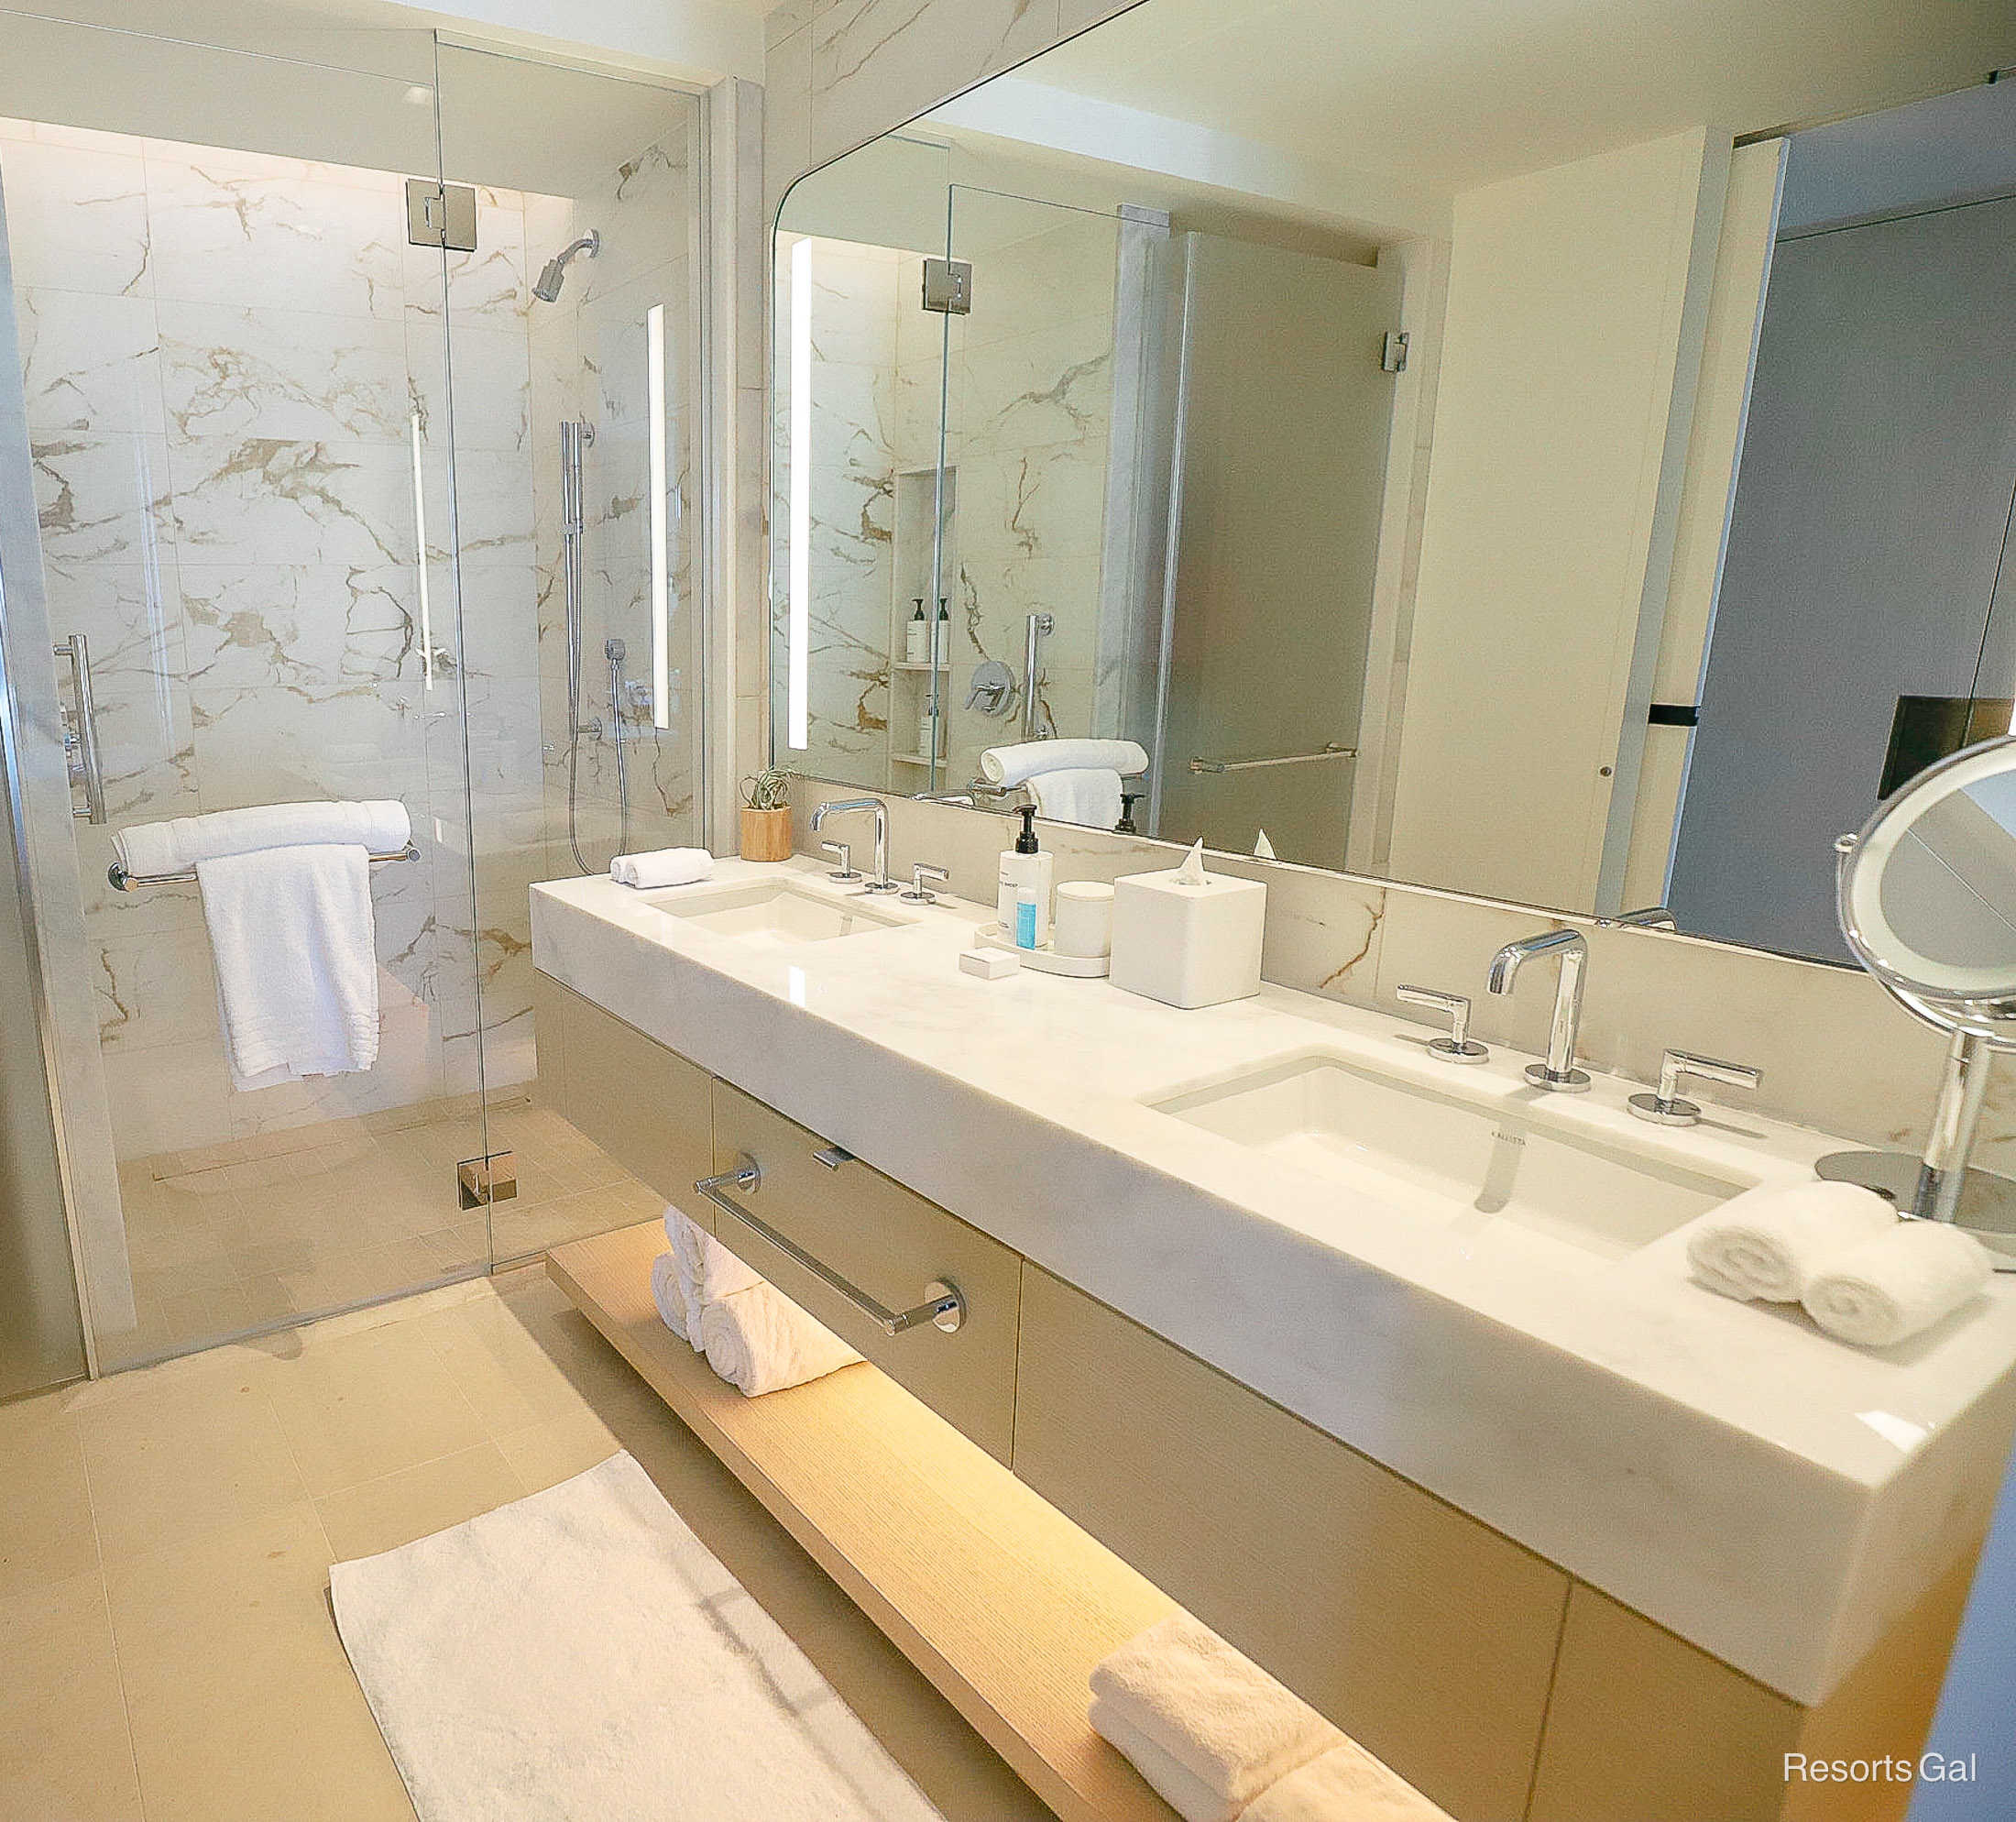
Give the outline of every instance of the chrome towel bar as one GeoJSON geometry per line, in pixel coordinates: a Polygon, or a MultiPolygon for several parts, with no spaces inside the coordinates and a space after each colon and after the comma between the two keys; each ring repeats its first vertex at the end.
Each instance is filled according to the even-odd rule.
{"type": "Polygon", "coordinates": [[[934,1280],[926,1287],[929,1301],[901,1312],[889,1310],[724,1192],[730,1187],[753,1195],[761,1184],[761,1169],[754,1158],[743,1153],[736,1169],[697,1180],[693,1188],[722,1212],[742,1223],[851,1304],[885,1335],[893,1338],[927,1325],[953,1334],[963,1325],[967,1305],[958,1288],[943,1280],[934,1280]]]}
{"type": "MultiPolygon", "coordinates": [[[[129,892],[144,887],[170,884],[195,883],[198,877],[194,870],[158,874],[129,874],[122,864],[115,862],[107,868],[107,879],[113,888],[122,892],[129,892]]],[[[418,848],[410,843],[398,852],[368,855],[369,864],[377,866],[416,861],[420,858],[418,848]]]]}
{"type": "Polygon", "coordinates": [[[1320,751],[1298,754],[1236,760],[1211,760],[1194,756],[1188,762],[1188,770],[1194,774],[1221,774],[1233,772],[1336,760],[1353,759],[1358,756],[1358,749],[1328,742],[1320,751]]]}

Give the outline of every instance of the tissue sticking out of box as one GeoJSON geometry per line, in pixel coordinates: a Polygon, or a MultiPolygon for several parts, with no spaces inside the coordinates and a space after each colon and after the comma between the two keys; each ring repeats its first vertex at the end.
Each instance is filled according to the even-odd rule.
{"type": "Polygon", "coordinates": [[[1257,839],[1253,851],[1255,858],[1272,862],[1277,858],[1264,827],[1258,832],[1257,839]]]}
{"type": "Polygon", "coordinates": [[[1207,873],[1203,859],[1204,850],[1203,840],[1200,837],[1195,843],[1179,867],[1173,872],[1171,877],[1174,884],[1185,886],[1203,886],[1207,882],[1207,873]]]}

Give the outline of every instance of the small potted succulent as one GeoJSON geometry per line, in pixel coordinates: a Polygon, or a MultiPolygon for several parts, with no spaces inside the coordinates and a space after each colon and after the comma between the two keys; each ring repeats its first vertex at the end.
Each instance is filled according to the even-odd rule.
{"type": "Polygon", "coordinates": [[[746,861],[768,862],[787,860],[792,852],[791,812],[789,807],[789,773],[771,767],[741,782],[746,807],[740,812],[740,856],[746,861]]]}

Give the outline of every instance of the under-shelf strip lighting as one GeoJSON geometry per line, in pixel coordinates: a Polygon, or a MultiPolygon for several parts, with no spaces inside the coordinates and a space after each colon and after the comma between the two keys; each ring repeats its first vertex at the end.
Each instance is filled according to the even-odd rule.
{"type": "Polygon", "coordinates": [[[419,410],[410,412],[411,453],[417,547],[416,561],[422,676],[424,689],[431,690],[434,686],[434,648],[432,631],[428,556],[429,543],[427,528],[422,448],[422,422],[419,410]]]}
{"type": "Polygon", "coordinates": [[[664,305],[652,304],[646,315],[649,413],[650,519],[650,594],[652,631],[652,719],[655,729],[667,730],[670,724],[670,658],[669,516],[667,462],[664,305]]]}
{"type": "Polygon", "coordinates": [[[787,738],[790,748],[802,751],[808,747],[810,485],[812,429],[812,244],[809,237],[798,240],[792,253],[790,368],[791,372],[789,541],[788,573],[788,669],[787,738]]]}

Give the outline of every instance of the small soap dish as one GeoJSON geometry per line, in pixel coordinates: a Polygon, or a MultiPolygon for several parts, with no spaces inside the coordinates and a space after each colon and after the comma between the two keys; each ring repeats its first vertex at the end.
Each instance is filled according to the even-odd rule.
{"type": "Polygon", "coordinates": [[[1071,978],[1100,978],[1110,974],[1110,957],[1085,958],[1057,955],[1050,949],[1025,949],[1005,936],[997,923],[981,927],[975,937],[976,945],[1004,949],[1016,956],[1024,967],[1034,971],[1071,978]]]}

